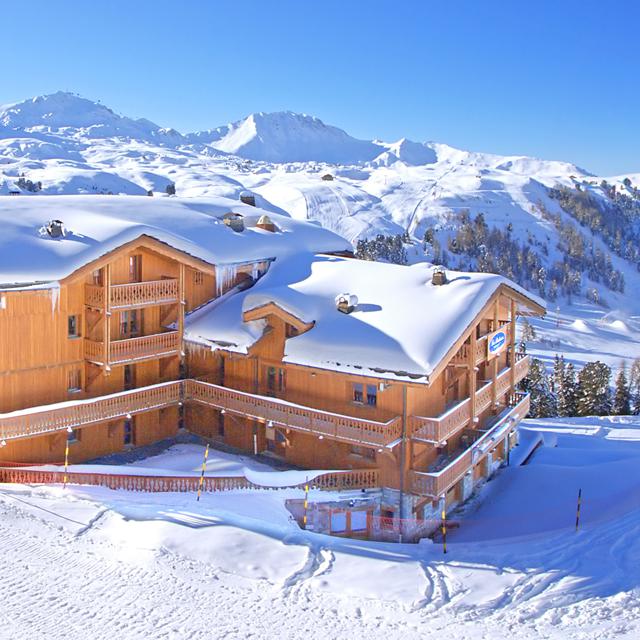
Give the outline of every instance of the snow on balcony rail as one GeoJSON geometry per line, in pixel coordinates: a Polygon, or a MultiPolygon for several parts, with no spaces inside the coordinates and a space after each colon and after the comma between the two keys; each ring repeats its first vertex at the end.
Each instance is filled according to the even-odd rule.
{"type": "MultiPolygon", "coordinates": [[[[173,277],[159,280],[113,285],[109,288],[111,309],[120,309],[140,307],[149,305],[168,304],[178,302],[178,280],[173,277]]],[[[96,285],[85,284],[85,301],[88,306],[99,308],[104,308],[104,287],[96,285]]]]}
{"type": "Polygon", "coordinates": [[[396,417],[386,422],[379,422],[315,409],[282,400],[239,391],[218,385],[191,380],[185,380],[186,398],[218,409],[222,409],[250,418],[271,422],[275,425],[347,442],[383,446],[401,436],[402,426],[402,417],[396,417]]]}
{"type": "Polygon", "coordinates": [[[196,380],[189,379],[164,383],[99,397],[30,408],[0,415],[0,437],[4,440],[37,435],[72,428],[76,428],[99,422],[120,419],[130,415],[184,402],[193,401],[253,419],[338,440],[372,446],[383,446],[401,436],[402,419],[398,417],[383,423],[319,410],[277,399],[243,392],[196,380]]]}
{"type": "MultiPolygon", "coordinates": [[[[198,476],[161,476],[101,473],[95,472],[71,472],[67,473],[66,483],[73,485],[91,485],[131,491],[150,492],[197,492],[200,480],[198,476]]],[[[373,488],[379,487],[379,471],[372,469],[333,471],[318,474],[308,482],[311,489],[333,491],[373,488]]],[[[202,491],[209,492],[248,490],[274,490],[290,488],[302,488],[305,483],[284,484],[261,484],[250,480],[243,476],[204,476],[202,491]]],[[[64,471],[16,468],[0,468],[0,482],[20,484],[63,484],[65,475],[64,471]]],[[[270,475],[279,475],[277,471],[270,475]]]]}
{"type": "Polygon", "coordinates": [[[468,448],[455,457],[445,466],[437,472],[423,472],[411,470],[411,491],[417,494],[437,497],[443,494],[465,474],[473,465],[478,463],[489,451],[496,442],[520,420],[527,415],[530,405],[530,397],[528,393],[516,392],[509,399],[509,405],[493,426],[489,429],[468,448]]]}
{"type": "MultiPolygon", "coordinates": [[[[471,420],[471,403],[469,397],[451,407],[437,418],[417,416],[410,417],[410,430],[413,438],[430,442],[443,442],[469,424],[471,420]]],[[[475,406],[476,414],[483,412],[491,405],[493,394],[492,381],[488,381],[481,388],[476,391],[475,406]]],[[[506,368],[496,377],[496,397],[500,397],[509,390],[511,383],[510,368],[506,368]]],[[[529,363],[528,356],[519,353],[514,366],[514,384],[518,382],[527,375],[529,363]]]]}

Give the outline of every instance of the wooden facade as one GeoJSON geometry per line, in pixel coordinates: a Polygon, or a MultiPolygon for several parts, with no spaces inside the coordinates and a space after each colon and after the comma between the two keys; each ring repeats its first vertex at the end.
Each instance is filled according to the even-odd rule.
{"type": "Polygon", "coordinates": [[[528,358],[516,351],[515,332],[518,308],[541,314],[544,310],[512,288],[502,284],[427,380],[415,380],[406,375],[380,377],[354,369],[351,373],[284,362],[285,340],[314,328],[271,303],[246,313],[245,321],[263,319],[267,329],[246,355],[190,343],[184,339],[185,314],[269,267],[267,261],[240,265],[220,282],[217,268],[143,235],[69,275],[55,288],[3,290],[0,294],[0,345],[0,356],[0,462],[61,462],[68,439],[71,462],[79,462],[170,437],[182,426],[206,438],[249,453],[271,455],[297,466],[316,469],[372,470],[387,498],[383,518],[420,516],[467,498],[471,486],[490,472],[493,464],[509,455],[516,425],[528,411],[528,397],[517,392],[517,385],[528,373],[528,358]],[[498,331],[502,342],[493,354],[490,348],[498,331]]]}

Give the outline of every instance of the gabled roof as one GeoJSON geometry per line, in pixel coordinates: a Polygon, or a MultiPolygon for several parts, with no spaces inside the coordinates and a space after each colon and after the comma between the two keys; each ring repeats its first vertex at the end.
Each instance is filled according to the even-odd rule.
{"type": "Polygon", "coordinates": [[[144,236],[157,240],[207,263],[219,265],[244,263],[288,255],[296,251],[340,251],[352,248],[347,241],[329,231],[308,223],[220,197],[194,198],[132,196],[48,196],[30,195],[23,198],[0,197],[0,287],[18,283],[53,282],[61,280],[90,262],[123,245],[144,236]],[[61,219],[68,234],[59,240],[51,238],[39,230],[51,219],[61,219]],[[232,230],[222,222],[222,216],[231,211],[242,213],[247,227],[241,234],[232,230]],[[260,216],[266,213],[274,220],[280,231],[274,234],[254,226],[260,216]]]}
{"type": "Polygon", "coordinates": [[[252,317],[251,311],[273,304],[305,323],[315,323],[306,333],[286,339],[284,362],[387,378],[403,378],[426,382],[465,333],[482,310],[502,291],[509,293],[521,309],[539,313],[544,312],[544,302],[505,278],[492,274],[447,272],[448,284],[441,286],[431,284],[433,267],[424,263],[410,267],[322,255],[301,254],[273,263],[268,273],[252,288],[199,311],[197,315],[186,318],[186,339],[245,353],[262,336],[264,320],[244,322],[252,317]],[[335,297],[341,293],[355,294],[359,301],[356,309],[349,315],[336,310],[335,297]]]}

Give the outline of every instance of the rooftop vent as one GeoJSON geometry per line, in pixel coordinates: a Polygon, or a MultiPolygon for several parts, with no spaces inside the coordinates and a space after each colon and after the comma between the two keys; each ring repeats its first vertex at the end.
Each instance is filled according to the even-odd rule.
{"type": "Polygon", "coordinates": [[[240,232],[244,231],[245,226],[244,223],[244,219],[242,215],[238,213],[231,213],[224,214],[223,220],[224,224],[230,227],[233,231],[240,232]]]}
{"type": "Polygon", "coordinates": [[[447,282],[446,270],[442,267],[436,267],[433,272],[432,279],[432,285],[437,286],[445,285],[447,282]]]}
{"type": "Polygon", "coordinates": [[[335,301],[337,310],[341,312],[346,314],[350,314],[356,308],[358,304],[358,300],[357,296],[352,294],[347,293],[337,294],[335,301]]]}
{"type": "Polygon", "coordinates": [[[268,215],[263,215],[257,220],[256,227],[257,227],[270,232],[274,232],[278,230],[276,226],[268,215]]]}
{"type": "Polygon", "coordinates": [[[51,219],[45,226],[46,233],[53,238],[60,238],[65,236],[66,232],[64,225],[62,221],[57,219],[51,219]]]}

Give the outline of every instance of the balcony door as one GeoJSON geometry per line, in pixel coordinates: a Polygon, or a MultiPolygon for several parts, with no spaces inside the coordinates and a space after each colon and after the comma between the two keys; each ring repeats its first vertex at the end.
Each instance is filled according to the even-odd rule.
{"type": "Polygon", "coordinates": [[[135,310],[124,311],[120,312],[120,339],[127,339],[141,336],[143,332],[143,309],[133,309],[135,310]]]}
{"type": "Polygon", "coordinates": [[[129,281],[132,283],[142,282],[142,255],[138,254],[133,255],[129,256],[129,281]]]}

